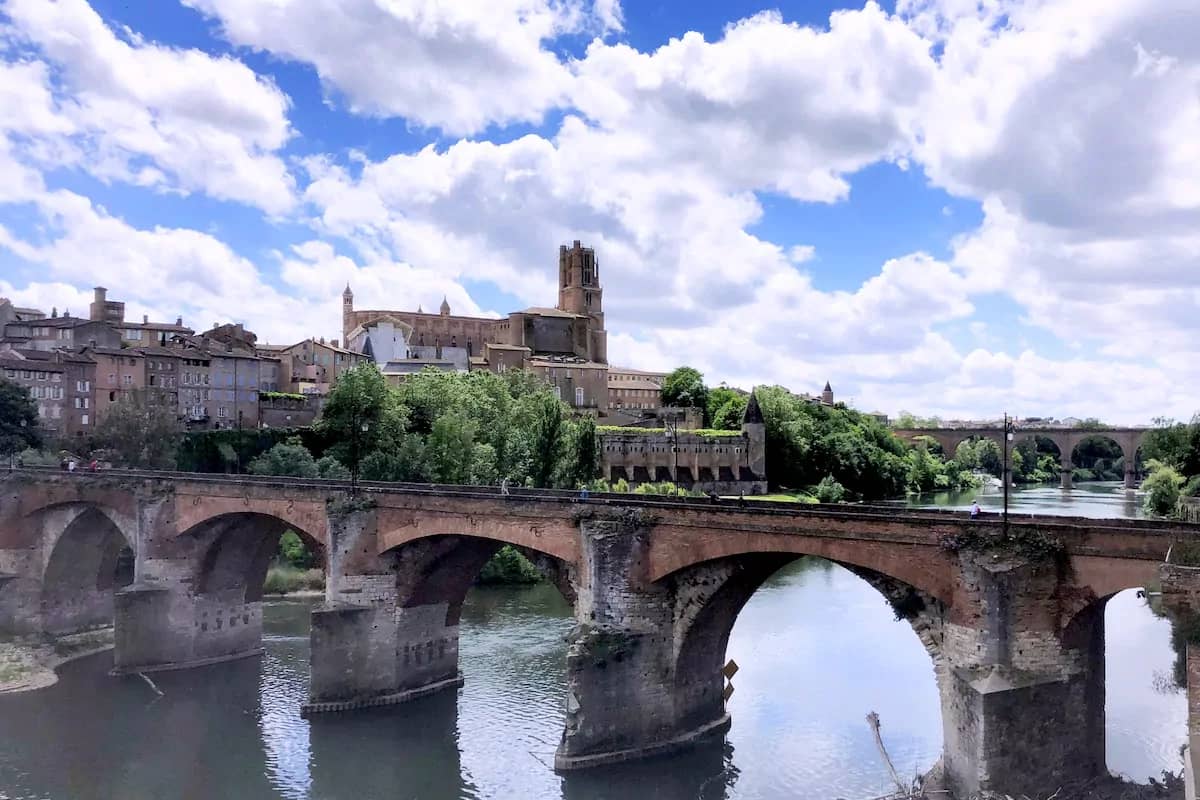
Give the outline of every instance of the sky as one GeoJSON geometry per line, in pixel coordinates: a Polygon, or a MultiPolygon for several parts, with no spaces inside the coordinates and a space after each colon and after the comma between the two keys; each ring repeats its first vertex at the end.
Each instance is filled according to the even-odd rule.
{"type": "Polygon", "coordinates": [[[127,303],[127,318],[183,319],[198,331],[219,322],[241,322],[270,344],[340,335],[340,293],[349,282],[358,308],[435,309],[445,295],[456,314],[495,316],[556,300],[557,246],[578,239],[598,253],[612,363],[645,370],[695,365],[712,385],[778,384],[813,393],[830,381],[838,397],[863,410],[960,417],[1077,416],[1133,425],[1200,412],[1200,3],[1190,0],[890,0],[883,5],[802,0],[0,0],[0,294],[20,304],[85,314],[95,284],[127,303]]]}

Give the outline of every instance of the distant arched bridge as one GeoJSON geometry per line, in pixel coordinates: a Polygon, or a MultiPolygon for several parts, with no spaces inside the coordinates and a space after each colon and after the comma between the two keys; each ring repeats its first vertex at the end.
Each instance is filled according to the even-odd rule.
{"type": "Polygon", "coordinates": [[[881,506],[819,506],[638,496],[455,486],[364,484],[356,494],[339,481],[112,471],[92,474],[20,469],[0,476],[0,630],[60,633],[114,620],[116,672],[180,668],[256,654],[261,648],[263,579],[282,532],[293,529],[321,553],[327,576],[326,601],[312,613],[310,715],[399,702],[458,684],[458,622],[465,595],[486,561],[505,543],[518,547],[544,569],[574,605],[577,623],[568,649],[569,711],[555,766],[564,770],[635,758],[683,746],[728,726],[721,671],[730,632],[740,610],[767,577],[799,555],[818,556],[843,565],[874,585],[912,627],[930,654],[941,691],[947,778],[962,795],[983,788],[1018,794],[1104,773],[1103,608],[1114,593],[1154,581],[1172,545],[1200,534],[1199,527],[1167,522],[1014,516],[1006,528],[998,517],[881,506]]]}
{"type": "MultiPolygon", "coordinates": [[[[1018,427],[1013,430],[1014,441],[1041,437],[1051,440],[1059,450],[1061,483],[1064,489],[1072,488],[1073,452],[1081,442],[1094,437],[1106,438],[1117,444],[1123,455],[1125,488],[1130,489],[1136,487],[1136,455],[1150,429],[1128,427],[1094,428],[1034,427],[1018,427]]],[[[953,458],[960,444],[971,439],[988,439],[1004,447],[1004,429],[999,427],[963,427],[959,428],[910,428],[893,430],[895,436],[910,441],[924,437],[937,442],[948,457],[953,458]]],[[[1011,467],[1009,480],[1011,484],[1011,467]]]]}

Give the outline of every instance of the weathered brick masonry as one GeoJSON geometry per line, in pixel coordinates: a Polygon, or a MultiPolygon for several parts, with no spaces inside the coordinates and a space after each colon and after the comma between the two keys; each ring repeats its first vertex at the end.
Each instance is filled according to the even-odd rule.
{"type": "Polygon", "coordinates": [[[889,508],[722,503],[515,490],[507,497],[490,488],[368,485],[354,498],[343,483],[134,473],[85,475],[19,470],[0,477],[0,630],[60,632],[115,619],[118,670],[177,668],[255,654],[261,646],[261,585],[281,531],[291,527],[324,552],[328,580],[325,602],[313,612],[310,714],[393,703],[458,685],[458,626],[463,600],[483,564],[505,543],[519,547],[550,572],[576,610],[567,656],[567,720],[555,764],[565,770],[651,755],[718,733],[729,724],[722,692],[726,644],[739,611],[768,576],[796,556],[818,556],[842,564],[875,586],[911,625],[928,651],[941,690],[946,779],[960,796],[984,788],[1018,795],[1104,771],[1103,605],[1109,596],[1154,579],[1171,544],[1196,535],[1195,525],[1018,516],[1006,538],[997,519],[889,508]],[[131,584],[103,580],[124,545],[136,556],[131,584]]]}

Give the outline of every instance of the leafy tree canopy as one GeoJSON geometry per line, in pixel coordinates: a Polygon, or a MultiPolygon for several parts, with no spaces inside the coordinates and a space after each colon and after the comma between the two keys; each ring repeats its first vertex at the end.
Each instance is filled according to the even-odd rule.
{"type": "Polygon", "coordinates": [[[662,391],[662,402],[664,406],[685,408],[692,407],[707,410],[709,395],[709,390],[704,383],[702,374],[697,370],[688,366],[681,366],[667,375],[663,382],[662,391]]]}
{"type": "Polygon", "coordinates": [[[109,451],[112,459],[125,466],[147,469],[174,469],[175,457],[183,432],[174,404],[169,402],[169,395],[149,389],[143,389],[130,392],[108,409],[100,419],[94,434],[94,445],[109,451]]]}
{"type": "Polygon", "coordinates": [[[26,449],[40,447],[41,441],[37,423],[38,419],[37,408],[26,388],[12,381],[0,377],[0,455],[8,456],[26,449]]]}

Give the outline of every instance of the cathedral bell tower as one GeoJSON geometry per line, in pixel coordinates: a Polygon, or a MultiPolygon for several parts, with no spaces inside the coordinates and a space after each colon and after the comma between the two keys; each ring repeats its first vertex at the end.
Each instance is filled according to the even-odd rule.
{"type": "Polygon", "coordinates": [[[353,313],[353,294],[348,282],[342,296],[343,336],[343,342],[348,346],[349,336],[353,327],[352,323],[353,313]]]}
{"type": "Polygon", "coordinates": [[[558,309],[569,313],[587,317],[589,359],[601,363],[607,363],[607,347],[602,298],[603,291],[599,281],[599,271],[594,249],[582,247],[580,240],[575,240],[570,248],[565,245],[560,245],[559,262],[560,273],[558,309]]]}

